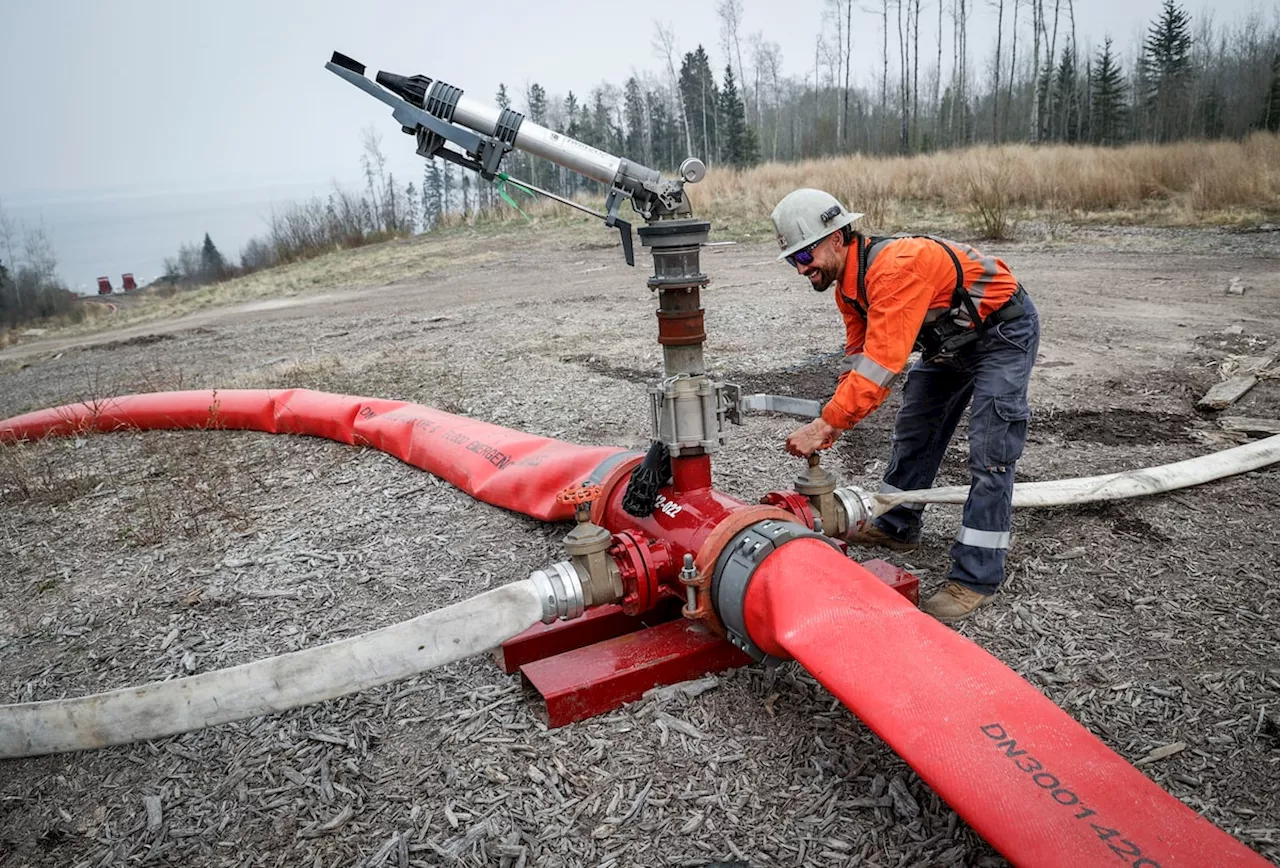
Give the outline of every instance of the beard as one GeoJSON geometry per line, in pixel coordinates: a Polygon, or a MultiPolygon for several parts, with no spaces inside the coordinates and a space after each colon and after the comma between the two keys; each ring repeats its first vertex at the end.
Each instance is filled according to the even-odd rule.
{"type": "Polygon", "coordinates": [[[821,293],[829,290],[835,281],[835,275],[830,273],[825,269],[820,269],[810,278],[811,286],[815,292],[821,293]]]}

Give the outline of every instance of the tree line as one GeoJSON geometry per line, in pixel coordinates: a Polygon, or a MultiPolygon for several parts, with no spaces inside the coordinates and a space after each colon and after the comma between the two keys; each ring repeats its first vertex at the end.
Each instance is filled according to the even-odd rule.
{"type": "Polygon", "coordinates": [[[77,298],[63,283],[57,273],[57,257],[42,226],[22,226],[0,209],[0,329],[14,328],[23,324],[61,315],[71,315],[75,319],[79,313],[77,298]]]}
{"type": "MultiPolygon", "coordinates": [[[[1256,130],[1280,132],[1280,18],[1266,21],[1256,12],[1226,26],[1193,18],[1176,0],[1165,0],[1140,41],[1125,53],[1107,33],[1097,45],[1077,30],[1073,0],[984,0],[996,15],[995,48],[981,56],[969,48],[976,0],[880,0],[879,45],[858,44],[857,55],[878,54],[879,68],[871,82],[854,82],[854,0],[827,0],[807,73],[786,74],[780,47],[759,34],[743,37],[744,0],[717,0],[724,70],[719,74],[704,44],[680,54],[672,29],[657,26],[652,44],[660,70],[634,74],[619,85],[605,81],[585,94],[551,95],[536,81],[527,87],[520,106],[526,118],[606,151],[670,171],[689,155],[721,168],[745,167],[762,160],[790,161],[847,154],[898,155],[1010,142],[1116,145],[1244,137],[1256,130]],[[936,15],[934,45],[922,45],[919,28],[924,14],[936,15]]],[[[452,211],[468,214],[500,203],[493,190],[446,163],[427,165],[421,189],[424,227],[452,211]]],[[[516,151],[503,162],[507,172],[563,195],[598,186],[567,171],[516,151]]],[[[503,84],[494,99],[501,108],[513,106],[510,90],[503,84]]]]}
{"type": "MultiPolygon", "coordinates": [[[[1255,14],[1227,26],[1193,18],[1176,0],[1166,0],[1140,42],[1126,56],[1107,34],[1094,48],[1077,32],[1073,0],[984,0],[996,13],[995,48],[983,58],[968,47],[976,0],[880,0],[879,70],[870,83],[854,82],[854,0],[827,0],[807,73],[784,73],[781,48],[759,34],[743,37],[744,0],[718,0],[719,47],[726,61],[720,73],[704,44],[681,54],[672,29],[656,26],[652,46],[660,70],[634,73],[620,85],[605,81],[581,96],[572,90],[560,98],[533,81],[518,98],[500,84],[493,103],[607,152],[662,169],[673,170],[686,156],[697,156],[714,168],[744,168],[763,160],[790,161],[847,154],[900,155],[1007,142],[1117,144],[1243,137],[1256,130],[1280,131],[1280,21],[1265,22],[1255,14]],[[936,14],[934,46],[920,44],[920,23],[924,13],[936,14]]],[[[225,260],[207,236],[202,244],[185,245],[167,264],[166,279],[176,284],[203,284],[344,248],[419,232],[527,201],[516,183],[491,183],[442,159],[426,160],[421,178],[405,183],[388,171],[378,131],[364,131],[363,191],[342,190],[285,208],[270,218],[268,232],[243,247],[238,266],[225,260]]],[[[512,177],[563,195],[603,192],[597,183],[516,150],[506,157],[501,168],[512,177]]]]}

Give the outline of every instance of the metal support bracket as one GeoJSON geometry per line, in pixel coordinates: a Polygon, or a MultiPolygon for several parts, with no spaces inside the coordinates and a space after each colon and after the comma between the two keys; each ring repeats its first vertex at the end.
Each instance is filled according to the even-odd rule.
{"type": "Polygon", "coordinates": [[[606,213],[605,224],[609,227],[616,227],[619,231],[625,259],[627,265],[634,266],[634,243],[631,223],[619,218],[619,209],[623,200],[628,197],[626,192],[615,186],[611,188],[606,200],[605,207],[606,213]]]}

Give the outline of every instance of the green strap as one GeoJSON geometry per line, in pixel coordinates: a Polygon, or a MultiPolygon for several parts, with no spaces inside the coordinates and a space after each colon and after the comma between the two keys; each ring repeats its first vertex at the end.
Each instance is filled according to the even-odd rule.
{"type": "Polygon", "coordinates": [[[532,222],[530,217],[523,211],[507,191],[506,187],[509,182],[513,187],[532,198],[536,198],[535,193],[518,182],[513,180],[505,173],[498,173],[494,183],[501,198],[523,216],[528,222],[532,222]]]}

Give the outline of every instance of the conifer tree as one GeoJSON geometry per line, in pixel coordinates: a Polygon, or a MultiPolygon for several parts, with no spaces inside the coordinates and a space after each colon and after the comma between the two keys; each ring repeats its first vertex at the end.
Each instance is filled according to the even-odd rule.
{"type": "Polygon", "coordinates": [[[624,112],[626,120],[626,129],[624,150],[627,157],[646,165],[652,165],[653,161],[645,146],[647,121],[644,96],[637,78],[633,76],[627,80],[624,89],[624,112]]]}
{"type": "Polygon", "coordinates": [[[705,49],[700,44],[695,51],[687,53],[682,61],[679,79],[679,85],[687,114],[694,154],[710,164],[716,162],[719,156],[716,146],[718,140],[717,119],[718,90],[705,49]]]}
{"type": "Polygon", "coordinates": [[[1051,135],[1055,140],[1071,143],[1075,141],[1079,123],[1078,86],[1074,49],[1069,43],[1063,50],[1060,61],[1054,73],[1051,103],[1051,135]]]}
{"type": "Polygon", "coordinates": [[[1098,55],[1092,78],[1090,127],[1092,141],[1104,145],[1113,145],[1122,141],[1126,118],[1125,87],[1123,75],[1118,61],[1112,51],[1112,39],[1107,37],[1098,55]]]}
{"type": "Polygon", "coordinates": [[[1272,61],[1270,85],[1257,126],[1261,129],[1268,130],[1272,132],[1280,132],[1280,53],[1277,53],[1272,61]]]}
{"type": "Polygon", "coordinates": [[[424,230],[433,228],[439,223],[442,216],[443,195],[442,178],[439,159],[434,158],[426,161],[422,186],[422,210],[424,230]]]}
{"type": "Polygon", "coordinates": [[[226,274],[227,268],[225,260],[212,241],[210,236],[207,232],[204,237],[201,252],[201,277],[205,280],[212,281],[221,280],[226,274]]]}
{"type": "Polygon", "coordinates": [[[747,123],[744,104],[739,94],[733,73],[732,64],[728,64],[725,69],[724,83],[719,95],[719,109],[724,157],[730,164],[740,167],[752,165],[758,161],[758,149],[754,130],[747,123]]]}
{"type": "Polygon", "coordinates": [[[1170,141],[1184,132],[1192,68],[1190,54],[1192,39],[1190,32],[1190,16],[1172,0],[1165,0],[1160,17],[1152,26],[1144,43],[1141,65],[1145,91],[1142,96],[1147,106],[1150,123],[1150,133],[1157,141],[1170,141]]]}

